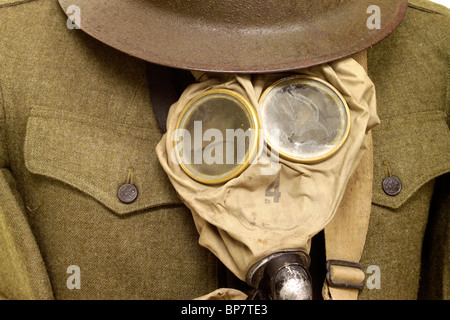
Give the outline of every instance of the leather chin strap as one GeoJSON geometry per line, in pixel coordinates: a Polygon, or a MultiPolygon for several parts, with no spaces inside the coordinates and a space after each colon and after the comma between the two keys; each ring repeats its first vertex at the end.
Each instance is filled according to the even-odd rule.
{"type": "Polygon", "coordinates": [[[196,82],[196,80],[193,76],[190,71],[172,68],[149,63],[147,63],[146,68],[148,85],[150,92],[150,98],[157,121],[160,128],[164,134],[166,131],[166,124],[169,111],[172,104],[178,101],[179,98],[185,89],[191,84],[196,82]]]}
{"type": "MultiPolygon", "coordinates": [[[[372,135],[370,132],[367,137],[367,149],[359,165],[350,179],[342,201],[334,218],[327,226],[324,231],[328,274],[322,292],[323,298],[327,300],[331,299],[336,300],[357,300],[360,290],[364,285],[365,273],[362,267],[359,263],[363,252],[370,218],[372,195],[373,167],[373,152],[372,135]]],[[[352,57],[357,61],[367,70],[367,56],[365,51],[352,57]]]]}

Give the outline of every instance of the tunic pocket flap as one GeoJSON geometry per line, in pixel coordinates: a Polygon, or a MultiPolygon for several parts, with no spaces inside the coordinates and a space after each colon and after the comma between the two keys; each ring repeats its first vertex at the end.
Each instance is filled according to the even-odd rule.
{"type": "Polygon", "coordinates": [[[450,132],[443,112],[437,111],[421,112],[383,120],[379,128],[374,129],[374,170],[373,203],[395,209],[400,207],[423,185],[435,178],[450,171],[450,132]],[[399,179],[392,180],[391,191],[395,195],[388,195],[383,188],[383,181],[390,176],[394,176],[399,179]]]}
{"type": "Polygon", "coordinates": [[[134,127],[67,112],[48,109],[41,107],[33,107],[28,120],[24,151],[25,165],[30,172],[59,180],[87,194],[116,213],[121,215],[160,206],[176,204],[181,203],[165,173],[162,169],[155,154],[155,148],[161,137],[161,131],[153,129],[134,127]],[[131,184],[135,186],[138,193],[136,199],[130,203],[124,203],[126,193],[119,196],[119,189],[125,184],[131,184]]]}

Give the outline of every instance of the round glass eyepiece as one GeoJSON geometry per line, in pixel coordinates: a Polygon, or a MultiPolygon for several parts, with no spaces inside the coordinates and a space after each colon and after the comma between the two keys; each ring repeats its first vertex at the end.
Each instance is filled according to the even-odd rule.
{"type": "Polygon", "coordinates": [[[247,168],[257,152],[258,142],[259,121],[256,112],[251,104],[246,99],[236,92],[225,89],[212,89],[197,96],[188,103],[182,111],[178,120],[173,139],[175,153],[181,167],[192,179],[205,184],[219,184],[224,183],[240,174],[247,168]]]}
{"type": "Polygon", "coordinates": [[[349,109],[343,96],[330,84],[318,78],[308,76],[298,75],[279,80],[265,90],[260,100],[261,123],[268,146],[278,152],[280,156],[294,162],[311,163],[322,161],[331,156],[340,149],[348,137],[351,122],[349,109]]]}

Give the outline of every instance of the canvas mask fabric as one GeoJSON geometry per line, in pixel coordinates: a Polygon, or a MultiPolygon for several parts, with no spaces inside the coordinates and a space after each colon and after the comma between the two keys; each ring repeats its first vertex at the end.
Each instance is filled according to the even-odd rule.
{"type": "Polygon", "coordinates": [[[157,155],[162,166],[181,199],[191,211],[199,236],[199,243],[215,254],[238,278],[245,281],[247,273],[253,264],[263,257],[272,253],[285,250],[302,250],[309,254],[311,238],[323,229],[332,219],[344,194],[348,181],[358,164],[367,147],[367,136],[370,130],[380,123],[376,111],[376,99],[374,85],[363,68],[352,58],[345,58],[334,62],[296,71],[296,73],[317,77],[329,83],[337,89],[345,99],[349,107],[351,119],[351,128],[347,140],[340,150],[328,159],[312,164],[299,163],[274,156],[265,148],[261,148],[249,167],[238,176],[222,184],[209,185],[198,182],[189,177],[173,157],[174,142],[173,135],[179,117],[186,105],[198,95],[212,89],[228,89],[240,94],[250,102],[260,118],[259,100],[265,88],[289,74],[265,74],[255,75],[194,73],[198,81],[187,88],[177,102],[170,107],[167,123],[167,131],[156,148],[157,155]],[[273,201],[266,193],[277,182],[278,201],[273,201]]]}

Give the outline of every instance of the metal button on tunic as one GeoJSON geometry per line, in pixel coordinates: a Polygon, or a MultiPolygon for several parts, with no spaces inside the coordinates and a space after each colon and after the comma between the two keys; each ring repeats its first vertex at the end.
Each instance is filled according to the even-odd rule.
{"type": "Polygon", "coordinates": [[[137,199],[138,195],[138,190],[136,186],[132,184],[124,184],[119,188],[118,193],[118,197],[120,201],[126,204],[129,204],[133,202],[137,199]]]}
{"type": "Polygon", "coordinates": [[[402,186],[401,182],[399,178],[395,176],[391,176],[385,179],[384,180],[382,185],[385,193],[390,196],[395,196],[399,194],[402,188],[402,186]]]}

